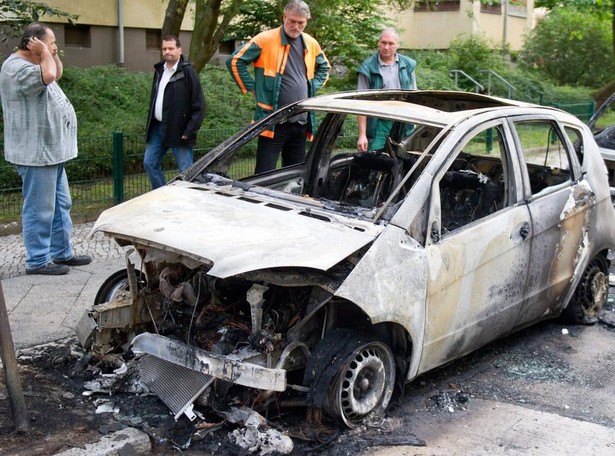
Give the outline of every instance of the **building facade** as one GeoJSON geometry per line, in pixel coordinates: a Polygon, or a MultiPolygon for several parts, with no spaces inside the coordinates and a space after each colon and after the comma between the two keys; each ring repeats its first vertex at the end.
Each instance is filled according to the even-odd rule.
{"type": "MultiPolygon", "coordinates": [[[[59,47],[63,53],[64,65],[83,67],[114,64],[124,67],[130,71],[151,71],[153,64],[160,60],[161,29],[168,1],[155,0],[44,0],[47,4],[79,16],[75,25],[69,24],[67,20],[58,18],[43,18],[54,30],[59,47]]],[[[479,34],[498,44],[506,43],[511,50],[521,49],[523,42],[523,35],[533,27],[533,0],[493,0],[504,4],[489,5],[483,4],[478,0],[418,0],[412,8],[394,16],[401,35],[401,47],[408,49],[447,49],[451,41],[461,35],[467,37],[479,34]]],[[[194,14],[190,8],[186,13],[181,28],[180,37],[184,54],[188,54],[194,14]]],[[[18,42],[14,40],[0,44],[0,58],[11,53],[18,42]]],[[[221,49],[222,57],[233,49],[221,49]]]]}
{"type": "Polygon", "coordinates": [[[478,35],[483,36],[500,48],[505,43],[510,50],[518,50],[522,48],[524,35],[534,27],[534,0],[494,0],[491,5],[475,0],[429,0],[425,1],[417,0],[412,8],[394,17],[399,24],[401,39],[401,47],[411,49],[447,49],[452,40],[460,36],[467,38],[478,35]]]}
{"type": "MultiPolygon", "coordinates": [[[[154,63],[160,61],[161,29],[166,8],[168,2],[159,0],[45,0],[46,4],[79,16],[73,27],[66,19],[43,17],[42,21],[48,24],[53,28],[59,48],[63,53],[62,60],[65,65],[83,67],[113,64],[126,67],[129,71],[151,71],[154,63]]],[[[186,13],[179,36],[185,53],[189,51],[193,15],[190,9],[186,13]]],[[[0,53],[4,56],[9,55],[17,44],[16,39],[0,44],[0,53]]]]}

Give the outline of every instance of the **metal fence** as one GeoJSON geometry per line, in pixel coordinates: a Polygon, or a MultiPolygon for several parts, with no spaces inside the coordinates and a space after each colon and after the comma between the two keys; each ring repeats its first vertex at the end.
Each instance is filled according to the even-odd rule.
{"type": "MultiPolygon", "coordinates": [[[[104,209],[149,191],[151,187],[147,176],[144,172],[142,163],[145,144],[143,135],[127,134],[115,132],[103,137],[79,137],[79,156],[65,164],[73,201],[73,213],[91,213],[95,215],[104,209]]],[[[0,160],[0,222],[17,220],[21,212],[22,203],[21,180],[14,165],[7,163],[2,156],[0,160]]],[[[200,131],[194,151],[195,161],[200,158],[218,144],[237,131],[233,129],[209,129],[200,131]]],[[[173,156],[169,152],[162,163],[167,179],[171,179],[177,172],[173,156]]]]}
{"type": "MultiPolygon", "coordinates": [[[[102,210],[144,193],[150,190],[150,183],[143,170],[142,162],[145,145],[143,135],[125,134],[121,132],[115,132],[103,137],[79,137],[79,157],[67,163],[66,168],[73,201],[73,214],[91,214],[93,218],[102,210]]],[[[0,160],[0,222],[7,222],[17,220],[21,212],[22,203],[21,180],[13,165],[7,163],[2,156],[0,160]]],[[[204,129],[199,132],[198,141],[194,149],[195,161],[238,130],[232,129],[204,129]]],[[[594,111],[594,102],[585,103],[565,104],[561,103],[554,106],[572,113],[587,123],[594,111]]],[[[168,154],[162,164],[168,181],[177,173],[172,154],[168,154]]]]}

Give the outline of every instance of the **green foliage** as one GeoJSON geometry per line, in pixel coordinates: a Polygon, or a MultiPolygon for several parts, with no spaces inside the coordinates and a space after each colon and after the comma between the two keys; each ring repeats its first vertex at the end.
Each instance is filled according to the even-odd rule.
{"type": "MultiPolygon", "coordinates": [[[[407,7],[409,0],[314,0],[309,2],[311,17],[305,30],[321,43],[329,60],[334,64],[343,65],[350,68],[355,67],[368,55],[376,49],[379,33],[384,27],[392,25],[392,21],[381,12],[407,7]]],[[[248,0],[241,5],[232,25],[226,31],[226,38],[243,39],[250,38],[264,30],[279,27],[282,23],[283,9],[288,0],[248,0]]]]}
{"type": "MultiPolygon", "coordinates": [[[[500,70],[498,74],[512,85],[515,89],[512,93],[511,98],[540,104],[551,105],[562,103],[587,103],[592,101],[591,93],[591,88],[583,87],[561,86],[535,72],[530,72],[514,66],[509,66],[500,70]]],[[[500,85],[493,88],[492,93],[499,96],[507,96],[506,88],[500,85]]]]}
{"type": "Polygon", "coordinates": [[[239,12],[234,18],[232,23],[227,30],[225,39],[235,39],[239,40],[251,38],[262,31],[272,28],[280,26],[283,13],[283,2],[277,1],[273,2],[269,0],[250,0],[239,6],[239,12]]]}
{"type": "Polygon", "coordinates": [[[593,14],[599,14],[604,16],[612,14],[613,0],[535,0],[535,8],[543,7],[551,10],[555,10],[559,8],[572,8],[593,14]]]}
{"type": "Polygon", "coordinates": [[[447,71],[440,70],[432,68],[421,68],[417,70],[417,85],[420,90],[456,90],[453,79],[447,71]]]}
{"type": "Polygon", "coordinates": [[[236,129],[241,126],[248,125],[251,121],[255,105],[254,97],[250,94],[242,95],[240,90],[230,76],[226,68],[224,68],[208,65],[201,74],[202,85],[205,93],[206,103],[206,115],[203,128],[225,128],[223,129],[231,128],[236,129]]]}
{"type": "Polygon", "coordinates": [[[489,69],[497,72],[502,69],[505,65],[502,55],[496,50],[497,46],[484,37],[475,35],[468,38],[464,36],[459,36],[452,41],[448,52],[449,61],[452,69],[458,69],[463,71],[470,75],[478,75],[481,70],[489,69]]]}
{"type": "MultiPolygon", "coordinates": [[[[75,107],[79,123],[79,159],[70,163],[72,180],[81,180],[110,175],[111,159],[111,133],[119,130],[125,134],[125,162],[132,172],[142,171],[143,136],[150,97],[152,73],[132,73],[115,66],[103,66],[84,69],[66,67],[60,84],[75,107]]],[[[465,41],[459,38],[449,52],[405,50],[400,51],[417,60],[417,82],[420,89],[456,90],[449,70],[461,68],[487,87],[486,75],[479,70],[492,69],[516,88],[510,97],[520,100],[551,105],[591,102],[590,88],[559,85],[535,71],[530,71],[505,62],[499,54],[487,47],[483,40],[473,39],[465,41]]],[[[208,130],[207,135],[199,136],[199,148],[205,149],[215,146],[228,137],[230,133],[250,123],[255,102],[251,95],[242,95],[225,68],[209,65],[200,73],[206,101],[206,116],[203,128],[208,130]]],[[[356,76],[351,66],[347,78],[334,74],[321,93],[356,89],[356,76]]],[[[19,187],[19,178],[12,167],[0,167],[0,181],[19,187]]],[[[507,88],[495,79],[489,93],[499,96],[508,96],[507,88]]],[[[3,120],[0,115],[0,133],[3,120]]]]}
{"type": "Polygon", "coordinates": [[[312,14],[312,18],[308,25],[309,31],[324,47],[328,57],[333,64],[340,64],[350,68],[356,68],[362,60],[377,49],[377,44],[381,30],[385,27],[391,25],[391,21],[382,15],[386,1],[358,0],[351,1],[343,0],[325,0],[317,2],[312,2],[311,7],[318,6],[317,12],[312,14]]]}
{"type": "Polygon", "coordinates": [[[561,85],[581,85],[597,87],[612,79],[615,68],[613,60],[611,23],[606,18],[570,7],[568,8],[559,8],[549,13],[528,35],[524,49],[520,56],[520,61],[526,68],[535,70],[561,85]]]}
{"type": "MultiPolygon", "coordinates": [[[[79,123],[79,136],[95,136],[106,135],[114,131],[122,131],[128,134],[140,134],[144,132],[149,103],[153,73],[137,73],[113,66],[98,66],[85,69],[67,67],[59,83],[75,108],[79,123]]],[[[206,101],[206,117],[203,128],[224,128],[235,127],[239,118],[245,124],[249,123],[255,103],[251,96],[241,96],[239,90],[224,67],[207,66],[201,74],[201,79],[206,101]]]]}
{"type": "Polygon", "coordinates": [[[129,133],[139,133],[143,132],[148,106],[151,84],[151,75],[142,73],[131,73],[122,68],[111,66],[98,66],[82,69],[71,67],[65,68],[63,76],[59,83],[75,108],[79,124],[79,134],[83,136],[97,136],[106,135],[114,131],[119,130],[129,133]]]}
{"type": "Polygon", "coordinates": [[[79,17],[41,2],[26,0],[3,0],[0,4],[0,23],[6,25],[0,28],[0,41],[4,41],[9,38],[21,36],[24,27],[30,23],[43,20],[47,17],[56,17],[65,18],[71,23],[79,17]]]}

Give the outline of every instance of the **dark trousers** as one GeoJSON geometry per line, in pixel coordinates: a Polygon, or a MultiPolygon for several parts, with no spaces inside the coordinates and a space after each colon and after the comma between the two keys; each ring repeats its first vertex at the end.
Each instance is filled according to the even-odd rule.
{"type": "Polygon", "coordinates": [[[303,162],[305,158],[307,128],[307,124],[291,123],[276,124],[274,138],[259,136],[258,141],[255,174],[261,173],[275,169],[280,152],[282,153],[282,167],[288,166],[303,162]]]}

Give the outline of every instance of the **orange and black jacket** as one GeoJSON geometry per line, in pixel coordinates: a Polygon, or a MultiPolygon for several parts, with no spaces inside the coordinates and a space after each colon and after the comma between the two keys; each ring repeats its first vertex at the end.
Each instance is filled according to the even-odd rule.
{"type": "MultiPolygon", "coordinates": [[[[282,75],[284,73],[290,49],[290,45],[282,27],[260,33],[239,49],[234,52],[226,61],[227,67],[243,93],[252,92],[256,99],[256,107],[253,120],[259,120],[277,109],[282,75]],[[249,72],[248,67],[252,63],[254,68],[254,78],[249,72]]],[[[326,84],[331,67],[318,42],[308,34],[302,33],[301,38],[303,44],[305,62],[307,70],[308,90],[309,97],[313,97],[318,90],[326,84]]],[[[311,136],[314,123],[314,113],[311,114],[307,134],[311,136]]],[[[273,138],[273,132],[269,131],[262,134],[273,138]]]]}

